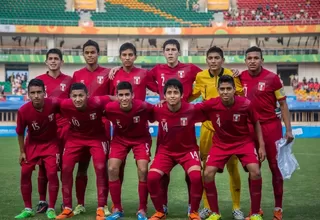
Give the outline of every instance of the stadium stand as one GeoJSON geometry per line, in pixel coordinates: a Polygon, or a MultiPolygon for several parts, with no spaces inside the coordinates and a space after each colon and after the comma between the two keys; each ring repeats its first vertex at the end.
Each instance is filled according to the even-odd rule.
{"type": "Polygon", "coordinates": [[[16,1],[8,0],[2,0],[0,10],[0,18],[8,19],[8,24],[12,24],[39,25],[49,25],[72,26],[78,26],[78,22],[79,18],[77,12],[65,12],[65,0],[14,0],[16,1]]]}

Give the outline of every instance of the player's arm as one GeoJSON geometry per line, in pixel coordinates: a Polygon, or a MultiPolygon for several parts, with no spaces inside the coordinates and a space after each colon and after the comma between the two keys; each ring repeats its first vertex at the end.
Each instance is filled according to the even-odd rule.
{"type": "MultiPolygon", "coordinates": [[[[258,151],[260,162],[262,162],[264,161],[266,156],[265,145],[264,141],[261,127],[260,123],[258,119],[258,116],[251,103],[248,106],[248,115],[251,122],[254,126],[255,133],[257,137],[259,146],[259,150],[258,151]]],[[[249,103],[249,100],[248,101],[249,103]]]]}
{"type": "Polygon", "coordinates": [[[195,82],[193,86],[192,94],[191,95],[188,99],[189,102],[191,102],[196,99],[201,95],[201,90],[202,90],[204,85],[201,84],[201,76],[198,74],[196,78],[195,82]]]}
{"type": "Polygon", "coordinates": [[[147,76],[147,88],[153,92],[158,93],[159,93],[158,89],[158,85],[156,81],[156,79],[155,81],[153,77],[153,73],[150,69],[150,71],[147,71],[146,78],[147,76]]]}
{"type": "Polygon", "coordinates": [[[217,98],[213,98],[206,101],[201,102],[203,103],[198,103],[194,105],[194,109],[196,117],[196,121],[199,122],[203,122],[209,120],[210,120],[209,115],[211,112],[215,110],[215,106],[217,102],[217,98]]]}
{"type": "Polygon", "coordinates": [[[280,105],[281,114],[286,128],[286,132],[285,137],[287,139],[287,143],[289,143],[293,141],[294,137],[293,138],[291,123],[290,118],[290,114],[288,106],[286,100],[286,96],[284,90],[284,89],[280,80],[278,77],[275,77],[275,81],[274,85],[275,85],[277,90],[274,92],[275,96],[278,101],[280,105]]]}
{"type": "Polygon", "coordinates": [[[27,162],[27,160],[24,148],[24,141],[25,137],[24,132],[25,134],[26,123],[22,115],[21,111],[18,111],[17,119],[17,123],[16,132],[18,136],[18,141],[20,153],[19,159],[19,163],[22,164],[23,162],[27,162]]]}

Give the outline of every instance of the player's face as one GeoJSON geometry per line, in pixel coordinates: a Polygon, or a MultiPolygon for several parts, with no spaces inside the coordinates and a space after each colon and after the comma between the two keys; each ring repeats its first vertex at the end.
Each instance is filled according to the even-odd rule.
{"type": "Polygon", "coordinates": [[[213,71],[220,70],[224,61],[224,60],[220,55],[219,53],[213,52],[214,53],[209,53],[206,59],[207,63],[209,67],[209,69],[213,71]]]}
{"type": "Polygon", "coordinates": [[[42,87],[36,86],[31,86],[28,91],[28,95],[32,102],[35,107],[39,106],[43,103],[45,95],[45,93],[42,87]]]}
{"type": "Polygon", "coordinates": [[[72,90],[70,96],[73,102],[74,106],[78,109],[83,109],[86,105],[88,96],[84,90],[72,90]]]}
{"type": "Polygon", "coordinates": [[[120,58],[124,67],[129,67],[133,66],[134,62],[136,58],[136,56],[134,54],[133,50],[129,49],[122,51],[120,55],[120,58]]]}
{"type": "Polygon", "coordinates": [[[46,65],[48,66],[49,70],[54,71],[60,70],[61,66],[63,63],[63,62],[60,58],[58,54],[48,54],[48,57],[46,61],[46,65]]]}
{"type": "Polygon", "coordinates": [[[178,88],[172,87],[168,87],[166,93],[165,92],[164,97],[166,101],[169,105],[174,106],[180,103],[183,96],[180,92],[178,88]]]}
{"type": "Polygon", "coordinates": [[[96,64],[98,61],[99,53],[97,51],[96,47],[92,46],[86,46],[84,49],[83,53],[86,63],[90,65],[96,64]]]}
{"type": "Polygon", "coordinates": [[[132,103],[133,95],[130,90],[126,89],[122,89],[124,90],[118,90],[117,93],[117,97],[119,101],[120,105],[120,108],[126,110],[130,110],[132,107],[132,103]]]}
{"type": "Polygon", "coordinates": [[[232,84],[225,82],[223,83],[221,83],[218,89],[219,94],[223,102],[228,102],[233,99],[233,98],[235,94],[235,89],[232,84]]]}
{"type": "Polygon", "coordinates": [[[256,71],[260,69],[263,62],[263,58],[262,60],[261,55],[259,52],[251,52],[247,53],[245,61],[248,69],[250,71],[256,71]]]}
{"type": "Polygon", "coordinates": [[[166,59],[168,64],[173,64],[177,63],[179,54],[180,54],[176,46],[177,45],[169,44],[164,48],[164,55],[166,59]]]}

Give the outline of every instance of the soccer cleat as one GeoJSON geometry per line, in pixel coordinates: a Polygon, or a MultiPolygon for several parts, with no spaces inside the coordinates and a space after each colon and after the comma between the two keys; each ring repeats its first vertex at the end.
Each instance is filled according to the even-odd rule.
{"type": "Polygon", "coordinates": [[[48,208],[48,204],[45,200],[44,202],[40,201],[36,207],[36,213],[46,213],[46,212],[48,208]]]}
{"type": "Polygon", "coordinates": [[[84,206],[79,204],[78,204],[73,211],[74,216],[75,215],[78,215],[86,212],[86,210],[84,206]]]}
{"type": "Polygon", "coordinates": [[[233,219],[238,220],[244,220],[245,218],[243,213],[240,209],[236,209],[232,211],[233,219]]]}
{"type": "Polygon", "coordinates": [[[96,220],[105,220],[105,216],[104,209],[102,208],[98,208],[96,212],[96,220]]]}
{"type": "Polygon", "coordinates": [[[35,212],[31,209],[25,208],[19,215],[15,216],[15,219],[23,219],[35,216],[35,212]]]}
{"type": "Polygon", "coordinates": [[[46,211],[46,215],[48,219],[56,219],[56,214],[54,209],[50,208],[46,211]]]}
{"type": "Polygon", "coordinates": [[[199,213],[195,212],[191,213],[190,213],[188,217],[189,219],[190,220],[201,220],[200,215],[199,217],[199,213]]]}
{"type": "Polygon", "coordinates": [[[111,215],[106,218],[106,220],[116,220],[121,218],[124,217],[124,212],[122,211],[117,210],[119,209],[114,209],[114,211],[111,215]]]}
{"type": "Polygon", "coordinates": [[[199,214],[201,219],[203,219],[203,220],[208,218],[211,214],[212,213],[210,209],[206,208],[202,208],[204,209],[200,210],[199,214]]]}
{"type": "MultiPolygon", "coordinates": [[[[249,215],[244,219],[246,220],[250,220],[250,216],[252,216],[253,215],[251,211],[251,209],[249,215]]],[[[264,213],[262,209],[260,207],[259,213],[258,214],[263,217],[264,213]]]]}
{"type": "Polygon", "coordinates": [[[107,205],[105,205],[104,208],[104,213],[106,217],[111,215],[111,212],[109,210],[107,205]]]}
{"type": "Polygon", "coordinates": [[[62,213],[57,216],[56,215],[56,219],[63,219],[70,218],[74,216],[74,214],[71,209],[65,208],[62,213]]]}
{"type": "Polygon", "coordinates": [[[191,205],[189,203],[188,206],[187,212],[188,216],[192,213],[190,213],[191,211],[191,205]]]}
{"type": "Polygon", "coordinates": [[[221,215],[218,214],[214,212],[206,219],[209,220],[221,220],[221,215]]]}
{"type": "Polygon", "coordinates": [[[154,215],[149,218],[149,220],[153,220],[166,219],[166,214],[162,212],[156,212],[154,215]]]}
{"type": "Polygon", "coordinates": [[[262,216],[258,214],[255,214],[250,216],[250,220],[263,220],[262,216]]]}
{"type": "Polygon", "coordinates": [[[139,210],[137,214],[137,220],[148,220],[146,213],[144,210],[139,210]]]}
{"type": "Polygon", "coordinates": [[[274,213],[273,220],[282,220],[283,218],[283,214],[282,209],[278,209],[280,210],[275,210],[274,213]]]}
{"type": "Polygon", "coordinates": [[[163,210],[166,216],[168,215],[168,209],[167,205],[163,205],[163,210]]]}

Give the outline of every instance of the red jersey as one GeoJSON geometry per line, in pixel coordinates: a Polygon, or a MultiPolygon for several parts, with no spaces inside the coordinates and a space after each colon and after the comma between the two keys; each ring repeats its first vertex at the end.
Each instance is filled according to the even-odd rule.
{"type": "Polygon", "coordinates": [[[241,77],[240,75],[241,82],[243,86],[245,95],[252,103],[255,109],[258,114],[259,122],[263,123],[274,120],[279,120],[274,110],[277,108],[277,101],[285,100],[286,98],[282,84],[279,77],[274,73],[262,68],[260,73],[256,76],[252,76],[247,70],[242,72],[241,77]]]}
{"type": "Polygon", "coordinates": [[[183,101],[180,110],[176,112],[171,112],[166,103],[161,107],[154,107],[153,119],[159,122],[159,130],[158,130],[161,140],[159,144],[158,149],[164,149],[171,152],[181,153],[196,150],[198,152],[199,148],[197,144],[197,140],[195,134],[195,123],[207,120],[205,116],[194,107],[196,106],[183,101]]]}
{"type": "Polygon", "coordinates": [[[219,147],[225,149],[232,149],[252,141],[254,140],[250,131],[249,127],[248,120],[253,124],[257,123],[258,117],[252,105],[251,101],[245,97],[235,96],[235,101],[233,107],[228,107],[224,106],[220,97],[211,99],[202,103],[195,105],[201,107],[204,113],[212,123],[215,133],[213,137],[213,142],[215,147],[219,147]]]}
{"type": "Polygon", "coordinates": [[[166,64],[159,64],[150,70],[151,74],[152,74],[153,80],[158,82],[158,91],[160,96],[160,100],[164,100],[164,86],[168,79],[174,78],[178,79],[182,83],[184,92],[183,100],[188,101],[189,96],[192,95],[193,85],[194,82],[196,78],[197,73],[201,72],[202,70],[200,68],[193,64],[189,64],[181,63],[179,61],[178,65],[172,68],[170,67],[166,64]]]}
{"type": "Polygon", "coordinates": [[[20,107],[18,111],[16,133],[19,135],[24,135],[26,127],[28,132],[27,139],[29,142],[38,143],[48,142],[52,140],[56,140],[57,136],[57,126],[55,116],[56,113],[59,112],[59,104],[56,99],[52,99],[44,98],[44,104],[43,108],[41,112],[35,109],[31,101],[27,103],[20,107]]]}
{"type": "Polygon", "coordinates": [[[85,67],[79,70],[74,72],[73,77],[73,82],[81,83],[85,84],[88,90],[90,96],[100,96],[109,95],[111,94],[110,87],[110,81],[108,76],[109,74],[110,69],[99,66],[98,67],[98,68],[92,72],[90,71],[85,67]]]}
{"type": "Polygon", "coordinates": [[[123,81],[127,81],[130,82],[133,88],[134,98],[140,100],[145,101],[146,95],[146,90],[147,88],[152,91],[154,92],[158,92],[158,86],[156,82],[153,79],[150,72],[148,70],[140,68],[133,67],[131,71],[129,73],[123,70],[123,68],[120,68],[112,82],[112,94],[116,94],[116,88],[119,83],[123,81]]]}
{"type": "Polygon", "coordinates": [[[68,137],[72,137],[78,139],[86,139],[99,138],[105,136],[105,132],[104,125],[102,121],[102,116],[104,111],[104,107],[107,103],[111,101],[108,96],[96,96],[88,98],[87,103],[86,109],[84,111],[80,111],[76,109],[71,99],[66,99],[61,101],[60,106],[60,110],[63,116],[69,120],[70,124],[70,129],[68,133],[68,137]]]}
{"type": "MultiPolygon", "coordinates": [[[[46,93],[48,98],[54,98],[65,99],[69,97],[70,89],[72,82],[72,78],[69,76],[62,73],[59,74],[57,78],[50,76],[47,71],[47,73],[37,76],[36,78],[41,80],[44,82],[45,86],[46,93]]],[[[62,118],[60,114],[57,114],[56,118],[58,126],[62,126],[69,122],[67,119],[62,118]]]]}
{"type": "Polygon", "coordinates": [[[151,137],[149,131],[148,121],[152,115],[152,111],[154,106],[150,104],[140,100],[132,100],[132,108],[130,111],[126,112],[121,109],[119,102],[112,102],[107,104],[105,108],[106,114],[107,119],[113,123],[114,132],[113,130],[113,139],[118,139],[127,141],[133,144],[137,143],[138,144],[147,140],[150,140],[151,137]]]}

